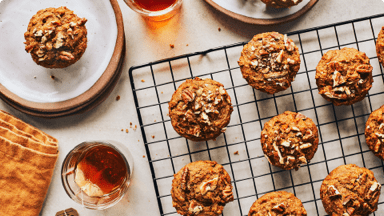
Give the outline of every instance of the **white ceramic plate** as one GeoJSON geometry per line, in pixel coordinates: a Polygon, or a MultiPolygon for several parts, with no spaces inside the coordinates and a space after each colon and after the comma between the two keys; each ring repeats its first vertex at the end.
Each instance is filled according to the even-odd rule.
{"type": "Polygon", "coordinates": [[[288,9],[279,9],[267,8],[265,4],[259,0],[211,0],[216,4],[227,10],[246,17],[258,19],[274,19],[283,18],[292,15],[296,13],[307,5],[311,0],[304,0],[299,4],[288,9]]]}
{"type": "Polygon", "coordinates": [[[82,94],[92,87],[105,71],[111,59],[116,44],[117,32],[117,27],[115,13],[109,0],[68,0],[64,1],[56,0],[41,0],[37,1],[23,0],[0,0],[0,83],[11,92],[24,99],[29,101],[43,103],[48,103],[65,101],[76,97],[82,94]],[[25,51],[23,42],[25,41],[24,36],[30,19],[38,10],[50,7],[59,7],[66,6],[80,17],[84,17],[88,19],[86,25],[88,33],[88,45],[84,54],[80,60],[74,64],[64,69],[47,69],[36,64],[32,59],[29,53],[25,51]],[[53,81],[51,74],[56,78],[53,81]]]}

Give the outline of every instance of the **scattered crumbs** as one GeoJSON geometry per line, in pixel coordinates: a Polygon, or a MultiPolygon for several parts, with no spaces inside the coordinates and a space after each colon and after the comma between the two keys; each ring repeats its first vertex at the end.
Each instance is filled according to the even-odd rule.
{"type": "Polygon", "coordinates": [[[161,91],[161,94],[163,94],[163,91],[161,91]]]}
{"type": "Polygon", "coordinates": [[[124,131],[124,129],[121,129],[121,131],[124,131]]]}
{"type": "Polygon", "coordinates": [[[120,96],[118,95],[117,94],[116,101],[119,101],[120,100],[120,96]]]}
{"type": "Polygon", "coordinates": [[[169,116],[169,113],[168,113],[165,115],[169,116]]]}
{"type": "Polygon", "coordinates": [[[143,158],[145,158],[145,155],[143,155],[143,158]]]}
{"type": "Polygon", "coordinates": [[[156,122],[156,120],[153,121],[156,122]]]}
{"type": "Polygon", "coordinates": [[[132,122],[130,122],[130,128],[132,128],[132,122]]]}
{"type": "Polygon", "coordinates": [[[186,44],[186,46],[189,46],[189,44],[186,44]]]}
{"type": "Polygon", "coordinates": [[[126,129],[126,133],[129,133],[129,131],[130,130],[126,129]]]}
{"type": "Polygon", "coordinates": [[[174,44],[170,44],[170,48],[174,48],[175,47],[174,44]]]}
{"type": "Polygon", "coordinates": [[[146,81],[143,79],[140,81],[144,83],[146,81]]]}
{"type": "Polygon", "coordinates": [[[36,79],[38,77],[35,76],[32,78],[36,79]]]}
{"type": "Polygon", "coordinates": [[[218,31],[221,31],[221,28],[219,26],[218,31]]]}
{"type": "Polygon", "coordinates": [[[235,151],[234,154],[235,155],[239,155],[239,151],[235,151]]]}
{"type": "Polygon", "coordinates": [[[237,139],[237,137],[234,138],[237,139]]]}
{"type": "Polygon", "coordinates": [[[56,79],[54,78],[56,77],[52,75],[50,76],[52,80],[56,79]]]}
{"type": "Polygon", "coordinates": [[[137,129],[137,125],[134,125],[136,126],[132,129],[135,130],[137,129]]]}
{"type": "Polygon", "coordinates": [[[155,137],[153,134],[152,136],[153,140],[155,137]]]}
{"type": "Polygon", "coordinates": [[[137,141],[140,142],[140,140],[137,141]]]}

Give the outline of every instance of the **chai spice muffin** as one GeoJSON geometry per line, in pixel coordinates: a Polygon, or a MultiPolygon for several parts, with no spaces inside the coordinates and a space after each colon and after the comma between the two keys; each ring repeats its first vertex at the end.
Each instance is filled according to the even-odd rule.
{"type": "Polygon", "coordinates": [[[233,197],[231,180],[229,175],[221,165],[214,161],[197,161],[188,164],[175,174],[172,183],[171,193],[173,206],[174,206],[179,214],[186,216],[199,215],[204,216],[202,215],[216,216],[221,214],[226,203],[233,201],[233,197]]]}
{"type": "Polygon", "coordinates": [[[309,163],[317,150],[319,141],[317,128],[313,121],[302,114],[288,111],[274,117],[265,123],[264,127],[261,133],[261,144],[265,156],[271,164],[286,170],[299,169],[300,165],[309,163]]]}
{"type": "Polygon", "coordinates": [[[244,79],[254,88],[266,93],[273,94],[284,90],[291,86],[291,83],[299,70],[301,61],[299,51],[292,40],[287,37],[287,35],[283,35],[276,32],[269,32],[255,35],[249,43],[245,45],[241,53],[241,56],[238,62],[244,79]]]}
{"type": "Polygon", "coordinates": [[[340,50],[331,50],[325,53],[316,68],[316,83],[318,87],[319,93],[324,98],[337,106],[342,105],[350,105],[355,103],[364,99],[369,90],[372,86],[373,81],[372,72],[373,69],[368,58],[364,52],[361,52],[353,48],[344,48],[340,50]]]}
{"type": "Polygon", "coordinates": [[[351,216],[367,216],[377,210],[378,201],[381,191],[381,185],[375,178],[373,172],[365,168],[361,168],[353,164],[342,165],[333,170],[324,180],[320,189],[320,197],[326,212],[330,215],[351,216]]]}
{"type": "Polygon", "coordinates": [[[251,207],[248,216],[284,216],[288,215],[303,216],[307,216],[307,213],[300,199],[296,197],[291,193],[283,191],[278,191],[276,192],[271,192],[264,195],[255,201],[251,207]]]}
{"type": "Polygon", "coordinates": [[[289,8],[298,4],[303,1],[301,0],[260,0],[268,6],[270,7],[277,8],[289,8]]]}
{"type": "Polygon", "coordinates": [[[379,60],[379,61],[384,67],[384,25],[378,35],[378,37],[376,43],[376,48],[377,56],[379,60]]]}
{"type": "Polygon", "coordinates": [[[169,115],[171,119],[171,123],[176,132],[180,135],[188,139],[195,141],[205,141],[214,139],[224,132],[230,120],[230,116],[233,110],[230,97],[222,84],[211,79],[201,79],[197,77],[194,79],[189,79],[182,83],[174,93],[169,103],[169,115]]]}
{"type": "Polygon", "coordinates": [[[25,50],[30,53],[33,59],[37,64],[47,68],[63,68],[73,64],[81,58],[87,47],[87,30],[85,26],[87,19],[83,18],[80,18],[70,10],[65,7],[61,7],[57,8],[49,8],[38,11],[30,20],[27,31],[24,35],[26,41],[25,44],[25,50]]]}
{"type": "Polygon", "coordinates": [[[384,144],[383,146],[384,140],[384,105],[378,109],[372,112],[369,117],[366,123],[365,132],[365,134],[366,142],[371,151],[378,157],[382,160],[384,160],[384,144]]]}

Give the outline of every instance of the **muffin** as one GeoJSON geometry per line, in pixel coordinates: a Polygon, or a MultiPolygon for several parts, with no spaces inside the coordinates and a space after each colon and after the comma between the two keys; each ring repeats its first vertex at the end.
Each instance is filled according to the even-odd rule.
{"type": "Polygon", "coordinates": [[[269,7],[278,8],[289,8],[298,4],[303,1],[301,0],[260,0],[264,3],[269,7]]]}
{"type": "Polygon", "coordinates": [[[369,90],[372,86],[373,81],[372,72],[373,69],[368,58],[364,52],[361,52],[353,48],[344,48],[340,50],[331,50],[325,53],[316,68],[316,83],[318,87],[319,93],[324,98],[337,106],[342,105],[350,105],[355,103],[364,99],[369,90]]]}
{"type": "Polygon", "coordinates": [[[254,202],[249,211],[248,216],[284,216],[288,215],[303,216],[307,216],[307,213],[300,199],[296,197],[291,193],[283,191],[278,191],[276,192],[271,192],[264,195],[254,202]]]}
{"type": "Polygon", "coordinates": [[[366,123],[365,132],[365,134],[366,142],[370,150],[378,157],[382,160],[384,160],[384,147],[383,143],[384,141],[384,116],[383,118],[384,110],[384,106],[381,106],[380,108],[372,112],[369,117],[366,123]]]}
{"type": "Polygon", "coordinates": [[[313,157],[318,147],[319,138],[318,137],[318,131],[313,121],[302,114],[288,111],[274,117],[265,123],[264,127],[261,133],[261,144],[265,156],[271,164],[285,170],[298,169],[303,164],[307,164],[313,157]]]}
{"type": "Polygon", "coordinates": [[[173,206],[176,208],[178,214],[186,216],[199,215],[203,216],[204,215],[216,216],[221,214],[226,203],[233,201],[232,185],[230,177],[226,171],[221,165],[214,161],[197,161],[188,164],[175,174],[172,183],[171,193],[173,206]]]}
{"type": "Polygon", "coordinates": [[[233,110],[230,97],[222,84],[211,79],[201,79],[197,77],[194,79],[189,79],[182,83],[174,93],[169,103],[169,115],[171,119],[171,123],[176,132],[180,135],[188,139],[195,141],[205,141],[214,139],[224,132],[230,120],[230,116],[233,110]]]}
{"type": "Polygon", "coordinates": [[[266,93],[273,94],[284,90],[290,87],[292,82],[300,68],[300,56],[298,48],[295,46],[294,42],[285,35],[280,34],[276,32],[270,32],[259,34],[254,36],[252,40],[244,46],[238,63],[244,79],[254,88],[266,93]]]}
{"type": "Polygon", "coordinates": [[[39,65],[48,68],[64,68],[73,64],[79,60],[87,48],[87,30],[85,26],[87,19],[83,18],[80,18],[70,10],[65,7],[61,7],[57,8],[49,8],[38,11],[30,20],[27,30],[24,35],[26,42],[24,42],[26,51],[31,54],[33,60],[39,65]]]}
{"type": "Polygon", "coordinates": [[[384,28],[383,26],[380,32],[379,31],[378,37],[376,43],[376,50],[378,59],[380,63],[384,66],[384,28]]]}
{"type": "Polygon", "coordinates": [[[339,166],[333,170],[324,180],[320,189],[320,197],[326,212],[330,215],[355,216],[367,216],[377,210],[378,201],[381,191],[381,185],[375,178],[373,172],[365,168],[361,168],[353,164],[339,166]]]}

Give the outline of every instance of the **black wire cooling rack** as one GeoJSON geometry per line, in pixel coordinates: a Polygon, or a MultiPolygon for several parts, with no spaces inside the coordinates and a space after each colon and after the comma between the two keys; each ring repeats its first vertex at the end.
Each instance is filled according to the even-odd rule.
{"type": "MultiPolygon", "coordinates": [[[[384,182],[383,162],[372,154],[366,145],[364,133],[365,123],[370,113],[384,104],[384,73],[378,61],[375,50],[376,38],[384,23],[384,14],[287,33],[299,48],[301,57],[301,68],[290,88],[274,95],[267,95],[249,87],[242,77],[237,61],[246,42],[225,46],[154,62],[130,68],[129,75],[140,126],[151,171],[159,208],[161,215],[178,215],[173,207],[170,192],[173,175],[189,162],[199,160],[214,160],[222,164],[231,176],[235,200],[225,206],[223,215],[238,216],[247,215],[250,207],[255,200],[264,194],[272,191],[283,190],[291,192],[301,199],[309,215],[326,215],[319,196],[320,185],[327,174],[339,165],[352,163],[371,169],[379,181],[384,182]],[[232,99],[234,110],[226,132],[218,137],[216,141],[200,142],[196,143],[181,137],[173,130],[168,115],[168,102],[176,88],[185,80],[196,76],[214,79],[224,84],[232,99]],[[309,164],[302,167],[297,171],[285,171],[270,165],[264,157],[260,146],[260,133],[264,123],[274,116],[287,110],[300,112],[313,119],[319,129],[320,139],[318,151],[309,164]],[[341,48],[346,46],[356,48],[367,53],[373,67],[374,84],[366,98],[355,105],[338,107],[326,101],[319,95],[315,81],[315,68],[322,55],[328,50],[341,48]]],[[[374,215],[384,215],[384,201],[380,198],[378,210],[374,215]]]]}

